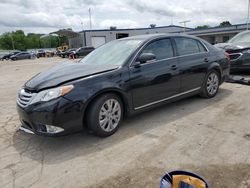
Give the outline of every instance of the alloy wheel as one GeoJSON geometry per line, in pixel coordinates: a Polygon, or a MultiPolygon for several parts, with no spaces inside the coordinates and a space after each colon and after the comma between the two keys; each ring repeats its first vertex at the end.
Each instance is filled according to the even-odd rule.
{"type": "Polygon", "coordinates": [[[115,99],[107,99],[109,100],[105,101],[100,110],[99,115],[99,124],[102,129],[107,132],[110,132],[114,130],[118,125],[121,119],[121,106],[119,102],[115,99]]]}
{"type": "Polygon", "coordinates": [[[213,95],[217,92],[219,85],[219,79],[217,74],[213,72],[208,76],[207,82],[207,86],[206,84],[207,88],[207,91],[209,95],[213,95]]]}

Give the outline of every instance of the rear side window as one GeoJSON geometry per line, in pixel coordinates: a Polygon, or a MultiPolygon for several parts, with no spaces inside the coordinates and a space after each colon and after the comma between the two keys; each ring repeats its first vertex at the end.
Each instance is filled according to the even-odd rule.
{"type": "Polygon", "coordinates": [[[162,39],[155,41],[151,43],[143,49],[141,53],[152,53],[156,56],[156,60],[160,60],[169,58],[173,57],[173,50],[172,45],[170,39],[162,39]]]}
{"type": "Polygon", "coordinates": [[[189,38],[185,38],[179,37],[174,39],[176,43],[177,51],[179,55],[186,55],[198,53],[206,51],[204,47],[197,40],[189,38]]]}

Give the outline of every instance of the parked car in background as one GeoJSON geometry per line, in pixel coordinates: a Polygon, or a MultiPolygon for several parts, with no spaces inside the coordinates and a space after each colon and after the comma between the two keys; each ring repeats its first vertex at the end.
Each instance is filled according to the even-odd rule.
{"type": "Polygon", "coordinates": [[[34,56],[36,56],[29,52],[20,52],[10,57],[10,59],[14,61],[15,60],[30,59],[34,56]]]}
{"type": "Polygon", "coordinates": [[[75,51],[73,51],[70,55],[74,56],[74,58],[76,58],[83,57],[87,55],[95,49],[94,47],[88,46],[90,47],[86,46],[88,47],[83,47],[79,48],[75,51]]]}
{"type": "Polygon", "coordinates": [[[6,60],[10,59],[10,57],[16,54],[20,53],[20,51],[15,51],[13,52],[12,52],[3,56],[1,59],[2,60],[6,60]]]}
{"type": "Polygon", "coordinates": [[[207,98],[213,98],[217,93],[220,85],[229,74],[230,64],[229,60],[222,50],[217,49],[205,41],[196,37],[181,35],[160,34],[156,35],[144,35],[124,38],[107,43],[95,50],[77,63],[65,63],[54,67],[38,74],[24,84],[18,95],[17,102],[17,109],[22,125],[20,129],[30,133],[53,136],[81,130],[85,126],[99,136],[109,136],[115,133],[123,119],[124,115],[131,115],[161,104],[175,101],[185,97],[199,94],[207,98]]]}
{"type": "Polygon", "coordinates": [[[76,51],[76,48],[72,48],[67,50],[63,52],[62,52],[58,55],[61,55],[59,56],[63,58],[70,57],[68,56],[74,52],[72,51],[76,51]]]}
{"type": "Polygon", "coordinates": [[[239,70],[250,70],[250,31],[243,31],[235,36],[226,43],[220,43],[215,45],[215,46],[224,50],[228,53],[231,61],[231,69],[232,71],[239,70]]]}
{"type": "Polygon", "coordinates": [[[39,51],[38,49],[36,56],[38,57],[36,58],[45,57],[46,53],[46,51],[41,49],[39,51]]]}

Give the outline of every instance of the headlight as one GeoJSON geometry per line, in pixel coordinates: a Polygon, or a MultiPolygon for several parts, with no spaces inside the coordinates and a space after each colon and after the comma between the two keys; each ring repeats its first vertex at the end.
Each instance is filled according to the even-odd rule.
{"type": "Polygon", "coordinates": [[[45,90],[38,93],[37,94],[31,102],[31,104],[41,101],[49,101],[53,99],[57,98],[61,96],[63,96],[70,92],[74,87],[73,85],[69,85],[67,86],[63,86],[56,88],[45,90]]]}

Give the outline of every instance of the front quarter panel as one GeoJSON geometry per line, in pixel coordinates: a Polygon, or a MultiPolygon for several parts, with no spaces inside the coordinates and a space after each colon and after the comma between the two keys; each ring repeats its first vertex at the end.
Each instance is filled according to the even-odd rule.
{"type": "Polygon", "coordinates": [[[108,92],[115,92],[119,93],[122,97],[123,101],[127,104],[125,105],[128,111],[132,104],[132,103],[129,91],[128,93],[129,85],[129,75],[126,67],[122,68],[117,69],[119,70],[110,71],[110,72],[97,75],[75,81],[68,84],[72,84],[74,85],[74,89],[68,94],[64,96],[66,98],[70,100],[75,103],[79,103],[79,109],[74,109],[83,113],[90,102],[97,96],[103,93],[108,92]]]}

